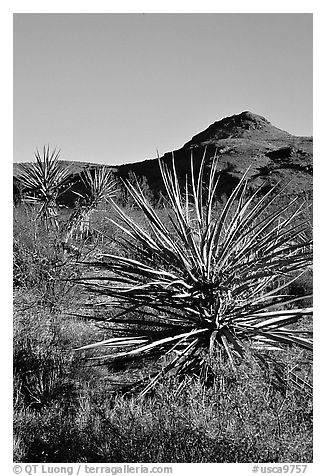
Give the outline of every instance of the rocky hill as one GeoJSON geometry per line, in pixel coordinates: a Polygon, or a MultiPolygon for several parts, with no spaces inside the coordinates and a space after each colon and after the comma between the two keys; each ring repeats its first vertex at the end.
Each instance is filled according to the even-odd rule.
{"type": "MultiPolygon", "coordinates": [[[[312,171],[313,141],[312,137],[298,137],[281,130],[274,126],[264,117],[246,111],[240,114],[225,118],[210,125],[207,129],[196,135],[180,149],[165,154],[162,159],[169,162],[174,155],[177,172],[184,173],[189,171],[191,154],[197,169],[206,148],[206,157],[212,157],[217,153],[219,160],[221,177],[220,184],[221,194],[228,194],[240,178],[246,169],[250,166],[249,176],[254,187],[265,181],[269,187],[279,182],[281,186],[289,182],[288,193],[312,192],[312,171]]],[[[147,178],[148,183],[156,189],[160,188],[159,171],[157,159],[119,166],[118,171],[120,176],[126,177],[130,171],[147,178]]]]}
{"type": "MultiPolygon", "coordinates": [[[[240,178],[245,170],[250,166],[249,178],[253,188],[264,182],[268,188],[278,182],[282,186],[289,182],[287,189],[289,194],[307,193],[312,194],[312,171],[313,141],[312,137],[295,136],[274,126],[264,117],[245,111],[240,114],[227,117],[212,124],[205,130],[197,134],[180,149],[164,154],[163,160],[169,162],[174,158],[177,172],[184,175],[190,171],[191,155],[193,157],[195,169],[198,169],[205,150],[207,160],[217,154],[219,158],[220,180],[220,195],[228,195],[240,178]]],[[[163,189],[157,158],[140,162],[111,167],[117,178],[128,178],[132,172],[139,177],[143,177],[157,197],[163,189]]],[[[77,163],[71,163],[73,172],[72,177],[76,187],[80,187],[78,177],[81,170],[85,167],[94,168],[97,164],[77,163]]],[[[19,164],[15,164],[14,173],[19,168],[19,164]]]]}

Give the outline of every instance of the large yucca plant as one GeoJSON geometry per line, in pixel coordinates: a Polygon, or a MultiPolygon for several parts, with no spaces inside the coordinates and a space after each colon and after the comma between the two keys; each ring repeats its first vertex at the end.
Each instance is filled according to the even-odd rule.
{"type": "Polygon", "coordinates": [[[44,146],[42,152],[36,149],[35,156],[36,162],[31,164],[21,164],[21,168],[17,176],[17,178],[23,189],[23,201],[35,204],[39,206],[37,217],[46,223],[46,227],[58,228],[57,212],[57,201],[61,188],[67,181],[71,173],[70,168],[62,165],[59,159],[61,153],[55,149],[51,152],[49,146],[44,146]]]}
{"type": "Polygon", "coordinates": [[[125,233],[120,245],[124,251],[121,256],[102,254],[99,261],[88,265],[96,265],[105,270],[83,280],[84,285],[101,298],[96,307],[96,317],[108,326],[110,333],[116,331],[117,336],[85,346],[81,349],[108,349],[96,358],[101,363],[121,362],[164,357],[164,367],[151,377],[141,393],[149,391],[160,377],[171,370],[182,376],[194,372],[205,380],[209,374],[209,361],[229,362],[236,373],[238,363],[250,356],[266,371],[274,365],[273,381],[280,387],[284,384],[281,359],[274,359],[273,352],[278,354],[289,347],[296,346],[308,351],[312,350],[311,332],[294,324],[312,314],[312,308],[297,308],[300,298],[286,294],[286,288],[310,266],[312,257],[311,241],[305,238],[309,222],[300,216],[305,207],[295,198],[281,207],[276,206],[280,196],[275,187],[265,194],[259,188],[248,197],[247,172],[242,178],[222,209],[218,211],[216,200],[219,173],[216,158],[208,168],[203,160],[197,177],[194,172],[193,161],[190,179],[186,181],[183,194],[173,162],[172,169],[160,161],[161,172],[168,198],[170,224],[164,223],[145,199],[140,187],[127,181],[125,185],[146,219],[147,227],[142,227],[113,202],[114,207],[120,218],[119,222],[113,222],[125,233]],[[112,307],[118,311],[112,318],[112,307]]]}

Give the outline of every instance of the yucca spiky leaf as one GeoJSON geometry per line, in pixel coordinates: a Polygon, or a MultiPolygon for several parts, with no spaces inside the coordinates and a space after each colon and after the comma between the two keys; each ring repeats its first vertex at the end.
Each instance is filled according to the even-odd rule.
{"type": "Polygon", "coordinates": [[[118,340],[112,338],[84,348],[110,347],[110,353],[96,357],[102,362],[110,362],[121,358],[133,360],[137,356],[157,357],[172,354],[176,356],[148,383],[143,392],[147,392],[167,370],[175,369],[180,375],[192,370],[202,376],[204,360],[201,355],[225,355],[235,371],[238,362],[246,358],[249,350],[261,367],[266,366],[266,351],[280,351],[294,345],[311,352],[312,345],[310,333],[293,328],[298,321],[312,314],[312,308],[295,308],[300,299],[283,293],[287,286],[309,268],[312,258],[312,242],[304,238],[309,224],[301,218],[302,208],[296,198],[277,210],[274,205],[279,197],[276,187],[263,196],[261,189],[248,197],[248,170],[244,175],[220,212],[216,206],[216,193],[218,185],[218,163],[215,157],[206,174],[204,158],[196,178],[192,162],[191,176],[182,192],[173,161],[172,170],[160,160],[161,172],[169,202],[169,224],[163,222],[158,213],[145,199],[139,186],[126,181],[125,185],[146,219],[148,227],[142,227],[112,201],[120,221],[113,221],[123,232],[125,237],[120,244],[124,251],[123,256],[102,254],[99,261],[90,264],[109,271],[109,276],[100,273],[82,280],[89,290],[103,297],[103,301],[97,308],[97,317],[126,337],[118,340]],[[114,306],[118,312],[114,317],[107,317],[114,306]]]}
{"type": "Polygon", "coordinates": [[[102,201],[109,197],[113,197],[115,193],[115,182],[114,182],[111,170],[107,166],[102,166],[91,170],[86,168],[81,174],[81,179],[84,184],[86,191],[85,198],[88,206],[94,208],[102,201]]]}

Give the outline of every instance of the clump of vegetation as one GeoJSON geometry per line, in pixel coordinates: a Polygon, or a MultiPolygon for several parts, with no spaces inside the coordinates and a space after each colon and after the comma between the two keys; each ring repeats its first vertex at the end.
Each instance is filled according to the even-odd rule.
{"type": "MultiPolygon", "coordinates": [[[[49,229],[44,223],[39,223],[38,212],[25,205],[21,205],[14,210],[13,281],[14,289],[28,293],[33,292],[35,302],[42,303],[45,308],[55,311],[71,303],[75,293],[75,285],[69,279],[80,276],[80,271],[77,261],[77,255],[67,255],[62,245],[62,231],[58,230],[49,229]]],[[[83,243],[80,243],[80,251],[83,247],[83,243]]],[[[61,226],[61,221],[57,221],[61,226]]]]}
{"type": "MultiPolygon", "coordinates": [[[[83,347],[83,349],[104,348],[107,352],[98,356],[100,362],[124,362],[144,358],[172,357],[161,370],[153,374],[141,394],[147,393],[163,375],[172,370],[183,379],[186,374],[195,373],[205,382],[215,374],[206,357],[229,363],[236,374],[239,363],[250,355],[271,377],[280,390],[284,391],[287,382],[283,375],[282,366],[271,355],[271,350],[280,355],[288,347],[297,346],[308,351],[312,350],[310,331],[293,327],[298,322],[312,313],[312,308],[287,308],[291,304],[297,304],[302,298],[284,294],[285,288],[298,278],[289,275],[305,272],[311,262],[311,241],[301,239],[307,227],[307,221],[298,221],[303,205],[298,206],[296,198],[280,209],[266,213],[278,196],[273,189],[259,197],[259,189],[248,198],[246,175],[241,180],[227,201],[221,213],[216,213],[214,207],[218,184],[217,161],[212,162],[206,184],[204,183],[204,159],[197,178],[193,171],[182,195],[175,169],[171,170],[161,161],[160,165],[171,211],[169,218],[172,228],[165,225],[143,195],[141,188],[126,182],[126,187],[147,220],[149,231],[138,224],[119,207],[114,206],[122,222],[115,224],[126,233],[122,243],[125,255],[102,254],[100,261],[92,264],[107,270],[113,275],[98,275],[83,279],[83,284],[93,292],[102,295],[102,302],[97,308],[97,317],[110,327],[118,325],[117,336],[83,347]],[[112,305],[120,311],[112,318],[112,305]],[[289,210],[291,215],[285,219],[280,218],[289,210]],[[137,257],[128,259],[128,252],[137,257]]],[[[304,384],[299,377],[292,377],[296,383],[304,384]]]]}

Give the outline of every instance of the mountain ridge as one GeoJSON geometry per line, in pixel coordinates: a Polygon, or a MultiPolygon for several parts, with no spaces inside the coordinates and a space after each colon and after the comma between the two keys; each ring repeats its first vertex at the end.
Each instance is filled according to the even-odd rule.
{"type": "MultiPolygon", "coordinates": [[[[160,159],[168,163],[174,159],[177,173],[181,175],[189,174],[192,155],[195,169],[198,169],[204,153],[208,159],[217,154],[219,158],[219,166],[221,178],[220,182],[221,194],[229,195],[247,168],[250,167],[248,177],[254,187],[259,186],[264,182],[270,187],[279,182],[281,187],[290,181],[288,193],[310,193],[312,189],[312,176],[313,138],[309,136],[295,136],[276,127],[263,116],[247,111],[233,115],[214,122],[204,130],[195,135],[179,149],[165,153],[160,159]]],[[[143,177],[151,188],[159,195],[164,189],[160,174],[158,158],[125,164],[109,166],[118,179],[126,179],[133,173],[139,177],[143,177]]],[[[85,168],[94,168],[103,166],[103,164],[77,163],[70,162],[77,184],[79,173],[85,168]]],[[[14,176],[19,169],[19,164],[14,164],[14,176]]]]}

